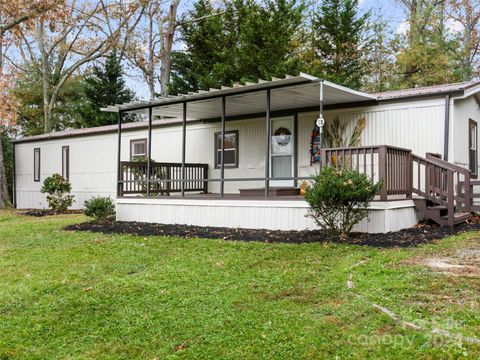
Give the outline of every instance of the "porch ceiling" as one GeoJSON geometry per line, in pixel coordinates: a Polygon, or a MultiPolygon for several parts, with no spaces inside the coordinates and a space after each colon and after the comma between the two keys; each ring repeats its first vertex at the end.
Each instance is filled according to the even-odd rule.
{"type": "MultiPolygon", "coordinates": [[[[271,111],[276,111],[319,106],[319,99],[320,79],[306,74],[301,74],[295,77],[288,76],[283,79],[274,79],[270,81],[261,81],[257,83],[237,86],[232,88],[226,87],[182,95],[158,99],[147,102],[138,102],[112,106],[102,109],[103,111],[116,112],[122,111],[133,113],[148,114],[148,107],[153,107],[154,116],[182,118],[183,114],[183,103],[187,102],[187,118],[193,120],[215,119],[221,117],[221,97],[226,96],[226,116],[239,116],[266,113],[266,90],[271,89],[271,111]]],[[[324,80],[324,105],[329,105],[377,100],[375,96],[353,90],[324,80]]]]}

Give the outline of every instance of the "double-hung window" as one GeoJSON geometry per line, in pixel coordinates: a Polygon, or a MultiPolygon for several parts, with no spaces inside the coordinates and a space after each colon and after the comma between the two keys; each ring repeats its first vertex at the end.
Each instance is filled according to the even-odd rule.
{"type": "Polygon", "coordinates": [[[134,139],[136,140],[131,140],[130,145],[130,159],[131,161],[140,160],[145,160],[147,156],[147,139],[134,139]]]}
{"type": "MultiPolygon", "coordinates": [[[[224,134],[224,168],[238,168],[238,130],[233,131],[226,131],[224,134]]],[[[222,132],[215,132],[215,168],[221,168],[221,156],[222,132]]]]}

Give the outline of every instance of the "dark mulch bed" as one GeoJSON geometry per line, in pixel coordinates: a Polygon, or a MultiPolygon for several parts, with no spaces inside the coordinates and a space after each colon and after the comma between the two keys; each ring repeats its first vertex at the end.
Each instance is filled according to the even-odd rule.
{"type": "Polygon", "coordinates": [[[61,213],[55,212],[53,210],[45,209],[31,209],[29,210],[23,211],[21,214],[26,216],[39,217],[49,216],[61,214],[79,214],[83,213],[83,210],[67,210],[61,213]]]}
{"type": "Polygon", "coordinates": [[[473,230],[480,230],[480,217],[474,217],[467,223],[456,226],[452,229],[448,227],[441,227],[434,224],[421,224],[413,228],[384,234],[372,234],[354,233],[348,240],[343,240],[338,237],[328,237],[320,231],[277,231],[246,229],[240,229],[178,225],[107,221],[103,222],[88,222],[67,226],[65,230],[78,231],[87,231],[111,234],[132,234],[142,236],[173,236],[185,238],[205,238],[244,241],[255,241],[271,243],[292,243],[296,244],[318,242],[338,242],[379,247],[406,247],[429,243],[447,236],[461,232],[473,230]]]}

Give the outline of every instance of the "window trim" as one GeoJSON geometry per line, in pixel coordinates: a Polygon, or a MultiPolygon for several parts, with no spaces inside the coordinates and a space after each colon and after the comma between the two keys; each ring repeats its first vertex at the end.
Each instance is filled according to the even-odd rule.
{"type": "Polygon", "coordinates": [[[148,148],[148,139],[146,138],[137,138],[139,139],[134,139],[130,140],[130,161],[134,161],[135,160],[134,157],[140,156],[142,155],[133,155],[133,150],[135,142],[136,143],[143,142],[145,145],[145,154],[142,156],[145,156],[145,160],[147,158],[148,148]]]}
{"type": "Polygon", "coordinates": [[[70,180],[70,152],[68,144],[67,146],[62,146],[62,177],[63,177],[68,180],[70,180]],[[65,163],[64,159],[65,151],[66,149],[66,161],[65,163]],[[66,163],[66,169],[64,168],[64,164],[66,163]]]}
{"type": "Polygon", "coordinates": [[[471,172],[471,177],[473,178],[477,178],[478,176],[478,125],[476,121],[470,118],[469,120],[468,133],[468,147],[469,163],[469,167],[470,169],[471,159],[471,129],[472,125],[476,128],[475,135],[475,142],[476,146],[475,151],[475,162],[474,166],[476,171],[475,172],[471,172]]]}
{"type": "Polygon", "coordinates": [[[41,174],[41,149],[39,148],[34,148],[33,163],[33,173],[34,182],[40,182],[41,174]],[[36,154],[38,151],[38,172],[37,174],[36,167],[36,154]]]}
{"type": "MultiPolygon", "coordinates": [[[[232,130],[228,131],[225,131],[224,134],[226,135],[230,134],[234,134],[236,138],[235,147],[235,163],[233,164],[224,164],[224,168],[238,168],[239,166],[239,131],[237,130],[232,130]]],[[[214,135],[214,168],[217,169],[221,169],[221,164],[217,164],[217,154],[221,149],[217,148],[217,136],[221,136],[221,132],[215,132],[214,135]]]]}

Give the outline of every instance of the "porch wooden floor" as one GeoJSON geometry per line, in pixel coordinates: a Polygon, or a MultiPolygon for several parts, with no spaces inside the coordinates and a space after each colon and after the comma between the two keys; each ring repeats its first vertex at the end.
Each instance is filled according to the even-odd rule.
{"type": "MultiPolygon", "coordinates": [[[[265,201],[305,201],[304,197],[300,195],[293,195],[271,196],[267,197],[263,196],[251,196],[241,195],[237,193],[235,194],[231,194],[225,193],[223,199],[219,193],[211,193],[207,194],[201,193],[196,194],[188,193],[182,198],[179,193],[173,193],[168,196],[164,195],[156,196],[152,196],[149,198],[156,199],[163,199],[180,200],[184,199],[195,200],[226,200],[265,201]]],[[[398,201],[408,199],[403,195],[389,195],[387,201],[398,201]]],[[[140,197],[137,195],[133,195],[129,196],[122,196],[125,198],[133,198],[140,197]]],[[[380,196],[375,196],[374,201],[380,201],[380,196]]],[[[146,198],[144,195],[142,198],[146,198]]]]}
{"type": "MultiPolygon", "coordinates": [[[[271,196],[267,198],[263,196],[248,196],[237,194],[229,194],[225,193],[223,199],[219,193],[212,193],[206,194],[200,193],[198,194],[186,193],[184,197],[182,198],[179,193],[173,193],[168,196],[164,195],[150,197],[150,198],[161,199],[185,199],[208,200],[257,200],[280,201],[287,201],[294,200],[301,201],[305,199],[300,195],[282,196],[271,196]]],[[[137,197],[137,195],[133,195],[131,196],[123,196],[126,197],[137,197]]]]}

